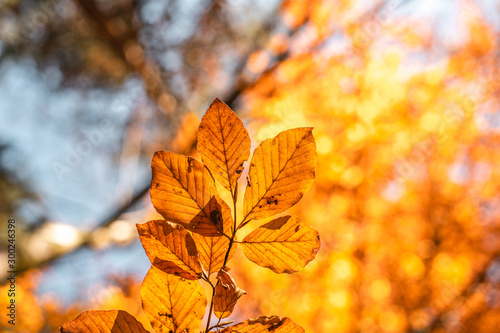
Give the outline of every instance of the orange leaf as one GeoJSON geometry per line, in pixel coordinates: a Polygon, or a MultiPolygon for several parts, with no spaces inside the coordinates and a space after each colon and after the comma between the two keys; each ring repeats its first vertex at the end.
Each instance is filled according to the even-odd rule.
{"type": "Polygon", "coordinates": [[[189,230],[207,236],[220,236],[222,229],[222,214],[220,201],[213,178],[202,163],[190,157],[166,151],[155,152],[152,162],[152,180],[150,193],[153,205],[156,209],[165,219],[182,225],[189,230]]]}
{"type": "Polygon", "coordinates": [[[149,259],[154,266],[167,273],[170,273],[188,279],[198,279],[202,273],[201,265],[198,256],[198,252],[192,236],[184,227],[162,220],[155,220],[142,224],[136,224],[141,242],[149,259]]]}
{"type": "Polygon", "coordinates": [[[222,268],[217,275],[218,283],[215,288],[214,303],[214,313],[218,318],[222,319],[228,317],[232,312],[237,302],[240,297],[246,294],[246,292],[238,287],[237,286],[234,280],[228,272],[222,268]]]}
{"type": "Polygon", "coordinates": [[[205,312],[207,301],[204,290],[198,281],[185,279],[171,274],[166,273],[152,266],[144,279],[141,289],[141,297],[144,310],[154,329],[157,333],[161,332],[172,333],[196,332],[200,325],[205,312]]]}
{"type": "MultiPolygon", "coordinates": [[[[222,268],[224,260],[229,244],[229,238],[225,236],[215,237],[207,237],[197,234],[193,234],[194,239],[200,256],[199,258],[203,266],[209,275],[220,270],[222,268]]],[[[221,200],[223,216],[222,215],[224,233],[227,235],[232,235],[232,231],[234,227],[230,209],[224,201],[221,200]]],[[[234,242],[228,257],[228,260],[233,257],[236,251],[236,245],[234,242]]]]}
{"type": "Polygon", "coordinates": [[[251,142],[249,135],[242,122],[232,110],[224,103],[217,99],[215,99],[208,109],[203,117],[200,125],[197,138],[198,142],[198,151],[202,157],[203,162],[212,173],[217,181],[232,193],[241,174],[243,169],[243,163],[249,158],[251,142]]]}
{"type": "MultiPolygon", "coordinates": [[[[216,237],[205,237],[194,233],[193,237],[196,243],[199,252],[200,258],[199,258],[203,266],[209,275],[216,272],[222,268],[226,253],[229,246],[229,240],[226,236],[216,237]]],[[[228,260],[232,258],[236,251],[236,243],[233,243],[228,258],[228,260]]]]}
{"type": "Polygon", "coordinates": [[[309,262],[315,258],[320,246],[320,242],[319,233],[313,228],[302,223],[298,217],[292,216],[285,216],[276,219],[258,228],[245,237],[241,244],[244,253],[248,259],[263,267],[269,268],[276,273],[292,273],[300,270],[309,262]]]}
{"type": "Polygon", "coordinates": [[[90,310],[82,313],[73,320],[63,325],[60,329],[60,333],[111,333],[132,332],[147,333],[142,324],[139,322],[131,315],[125,311],[120,310],[100,311],[94,311],[90,310]]]}
{"type": "Polygon", "coordinates": [[[256,319],[250,319],[243,322],[230,327],[225,328],[220,331],[222,333],[265,333],[271,332],[280,333],[305,333],[305,330],[301,327],[288,318],[284,318],[276,316],[266,317],[262,316],[256,319]]]}
{"type": "Polygon", "coordinates": [[[316,146],[312,132],[312,128],[296,128],[282,132],[274,138],[265,140],[256,148],[252,158],[249,173],[249,181],[244,198],[244,222],[253,219],[261,219],[275,215],[295,205],[309,189],[315,177],[316,155],[316,146]]]}

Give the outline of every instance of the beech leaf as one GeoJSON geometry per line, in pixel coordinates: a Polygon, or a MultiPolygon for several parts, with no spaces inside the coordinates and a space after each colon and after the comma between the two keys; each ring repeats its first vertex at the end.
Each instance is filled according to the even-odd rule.
{"type": "Polygon", "coordinates": [[[201,265],[198,256],[198,252],[192,236],[185,228],[179,225],[162,220],[155,220],[142,224],[136,224],[140,240],[148,257],[153,265],[158,268],[167,273],[171,273],[187,279],[197,279],[201,277],[202,271],[201,265]]]}
{"type": "Polygon", "coordinates": [[[244,198],[244,222],[253,219],[261,219],[275,215],[295,205],[309,189],[315,177],[316,155],[316,145],[312,132],[312,128],[296,128],[282,132],[275,137],[264,141],[255,149],[251,162],[249,172],[249,179],[244,198]]]}
{"type": "Polygon", "coordinates": [[[222,319],[228,317],[232,313],[238,299],[242,296],[247,292],[237,287],[235,280],[231,276],[225,269],[221,269],[217,275],[218,283],[215,288],[214,303],[214,313],[218,318],[222,319]]]}
{"type": "Polygon", "coordinates": [[[129,333],[134,332],[143,333],[147,333],[142,324],[136,320],[137,319],[128,313],[128,312],[120,310],[98,311],[89,310],[80,314],[73,320],[63,325],[60,329],[60,333],[129,333]]]}
{"type": "Polygon", "coordinates": [[[212,176],[202,163],[190,157],[166,151],[155,152],[152,162],[152,180],[150,193],[153,206],[165,219],[182,225],[190,231],[199,233],[205,236],[220,236],[222,231],[222,223],[221,200],[218,195],[212,176]]]}
{"type": "Polygon", "coordinates": [[[232,193],[243,170],[243,163],[248,159],[250,152],[251,141],[247,131],[242,122],[232,110],[224,103],[217,99],[215,99],[206,112],[202,119],[199,129],[197,138],[198,142],[198,150],[204,163],[218,182],[232,193]]]}
{"type": "Polygon", "coordinates": [[[207,302],[204,289],[198,281],[185,279],[174,275],[166,273],[154,267],[151,267],[144,280],[141,287],[141,297],[144,310],[154,330],[158,333],[166,333],[197,332],[199,326],[204,315],[207,302]]]}
{"type": "Polygon", "coordinates": [[[224,333],[265,333],[271,332],[280,333],[305,333],[304,329],[292,321],[290,318],[274,316],[268,317],[262,316],[256,319],[250,319],[236,325],[224,328],[219,332],[224,333]]]}
{"type": "Polygon", "coordinates": [[[285,216],[276,219],[256,229],[246,236],[241,244],[244,253],[248,259],[263,267],[267,267],[276,273],[292,273],[300,270],[309,262],[315,258],[320,246],[320,240],[319,233],[313,228],[302,223],[298,217],[292,216],[285,216]]]}
{"type": "MultiPolygon", "coordinates": [[[[219,237],[205,237],[194,233],[193,237],[196,243],[199,253],[200,257],[199,258],[203,266],[209,275],[216,272],[222,268],[226,253],[230,242],[228,238],[223,236],[219,237]]],[[[237,248],[236,243],[233,243],[228,258],[228,260],[232,258],[235,253],[237,248]]]]}
{"type": "MultiPolygon", "coordinates": [[[[224,236],[214,237],[207,237],[197,234],[193,234],[199,254],[199,258],[203,266],[209,275],[218,271],[222,268],[226,253],[230,242],[228,238],[224,236]]],[[[226,235],[232,235],[234,226],[234,224],[230,209],[224,201],[221,201],[221,205],[223,214],[222,218],[223,222],[223,230],[226,235]]],[[[236,251],[236,243],[233,243],[228,258],[228,260],[232,258],[236,251]]]]}

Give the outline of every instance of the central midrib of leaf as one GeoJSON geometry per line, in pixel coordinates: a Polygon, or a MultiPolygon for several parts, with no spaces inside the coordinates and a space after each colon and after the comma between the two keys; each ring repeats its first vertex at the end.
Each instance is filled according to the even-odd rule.
{"type": "Polygon", "coordinates": [[[281,243],[279,244],[286,243],[306,243],[311,240],[315,240],[315,237],[310,237],[308,238],[303,236],[307,236],[307,234],[302,235],[302,236],[295,240],[289,240],[289,239],[281,241],[280,240],[276,240],[264,241],[266,240],[260,241],[247,241],[243,240],[242,242],[235,242],[242,244],[254,244],[281,243]]]}
{"type": "Polygon", "coordinates": [[[246,222],[247,217],[249,216],[258,205],[259,202],[264,198],[271,188],[275,182],[279,177],[283,171],[286,167],[288,163],[293,157],[295,153],[298,149],[302,142],[305,138],[307,136],[311,133],[310,132],[303,136],[303,137],[300,141],[296,146],[295,149],[290,157],[285,163],[282,169],[279,171],[277,176],[272,181],[270,185],[266,190],[264,194],[261,196],[257,202],[252,208],[246,215],[242,223],[246,222]]]}
{"type": "Polygon", "coordinates": [[[210,245],[209,265],[208,269],[209,275],[211,270],[212,269],[213,263],[214,252],[213,248],[214,244],[214,238],[210,238],[211,247],[210,245]]]}
{"type": "Polygon", "coordinates": [[[279,240],[267,241],[246,241],[238,242],[236,243],[245,244],[262,244],[277,243],[281,244],[286,243],[306,243],[310,240],[314,240],[314,238],[309,238],[311,239],[305,239],[291,240],[277,241],[279,240]]]}
{"type": "Polygon", "coordinates": [[[174,313],[173,309],[174,307],[172,297],[172,293],[170,287],[170,279],[167,279],[168,283],[167,286],[169,298],[170,308],[170,313],[172,314],[173,318],[172,317],[172,322],[174,327],[174,331],[178,331],[177,330],[179,326],[177,325],[175,317],[173,315],[174,313]]]}
{"type": "MultiPolygon", "coordinates": [[[[220,128],[221,134],[222,139],[223,151],[225,162],[226,169],[229,186],[231,190],[230,190],[232,193],[232,189],[231,178],[229,172],[229,166],[226,148],[225,144],[225,140],[223,131],[223,127],[221,121],[221,115],[220,108],[217,108],[218,112],[218,120],[220,128]]],[[[229,115],[226,120],[226,124],[228,120],[229,122],[229,115]]]]}

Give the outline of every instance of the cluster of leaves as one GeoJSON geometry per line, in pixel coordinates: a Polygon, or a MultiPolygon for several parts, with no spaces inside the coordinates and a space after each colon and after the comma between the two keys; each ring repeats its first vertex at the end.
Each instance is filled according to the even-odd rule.
{"type": "MultiPolygon", "coordinates": [[[[153,205],[166,220],[153,220],[137,226],[140,239],[152,265],[143,282],[141,289],[143,308],[155,331],[172,333],[195,332],[199,329],[208,303],[200,279],[212,286],[212,293],[205,332],[305,332],[302,328],[289,319],[275,316],[258,318],[230,326],[231,322],[220,322],[232,313],[237,302],[246,292],[238,287],[227,266],[239,243],[248,259],[277,273],[294,273],[316,257],[320,244],[318,232],[295,216],[281,216],[249,233],[242,241],[237,241],[237,232],[252,220],[269,218],[288,209],[298,202],[314,181],[316,161],[316,145],[311,128],[296,128],[282,132],[275,137],[264,141],[255,149],[250,165],[244,199],[243,218],[237,223],[238,180],[244,171],[244,162],[250,157],[250,138],[241,121],[226,104],[216,99],[203,117],[198,133],[198,149],[204,164],[190,157],[166,151],[155,152],[152,162],[151,196],[153,205]],[[233,212],[225,201],[220,198],[216,187],[215,180],[231,193],[233,212]],[[210,328],[210,319],[212,311],[219,321],[210,328]]],[[[61,327],[61,332],[146,332],[142,324],[124,310],[88,311],[61,327]]]]}

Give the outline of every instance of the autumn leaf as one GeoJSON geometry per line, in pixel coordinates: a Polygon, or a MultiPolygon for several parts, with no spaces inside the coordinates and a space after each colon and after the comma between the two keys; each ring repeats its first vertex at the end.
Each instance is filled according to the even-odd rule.
{"type": "Polygon", "coordinates": [[[312,132],[312,128],[296,128],[282,132],[272,139],[265,140],[256,148],[251,161],[249,173],[249,179],[244,198],[244,222],[253,219],[260,219],[272,216],[285,210],[296,204],[310,187],[315,177],[316,155],[316,146],[312,132]]]}
{"type": "MultiPolygon", "coordinates": [[[[199,253],[200,257],[199,258],[203,266],[209,275],[216,272],[222,268],[224,261],[226,253],[229,247],[230,241],[227,237],[223,236],[217,237],[205,237],[198,234],[193,234],[193,237],[196,243],[199,253]]],[[[236,251],[236,243],[233,243],[228,256],[229,261],[234,255],[236,251]]]]}
{"type": "Polygon", "coordinates": [[[196,332],[204,315],[207,302],[204,290],[198,281],[185,279],[174,275],[166,273],[152,266],[144,279],[141,289],[141,297],[144,310],[153,327],[157,333],[169,333],[196,332]]]}
{"type": "Polygon", "coordinates": [[[173,274],[188,279],[198,279],[202,273],[201,265],[198,256],[198,252],[192,236],[184,227],[162,220],[155,220],[142,224],[136,224],[140,240],[148,257],[153,265],[165,272],[173,274]]]}
{"type": "Polygon", "coordinates": [[[225,269],[221,269],[217,275],[218,283],[215,288],[214,303],[214,312],[217,317],[221,319],[228,317],[232,312],[237,302],[240,297],[246,294],[247,292],[237,287],[235,280],[231,276],[225,269]]]}
{"type": "Polygon", "coordinates": [[[302,223],[298,217],[292,216],[285,216],[276,219],[258,228],[245,237],[241,244],[244,253],[248,259],[263,267],[269,268],[276,273],[292,273],[300,270],[309,262],[315,258],[320,246],[320,242],[319,233],[313,228],[302,223]]]}
{"type": "Polygon", "coordinates": [[[276,316],[266,317],[262,316],[256,319],[250,319],[243,322],[230,327],[226,327],[219,332],[224,333],[265,333],[271,332],[280,333],[305,333],[305,330],[301,327],[288,318],[284,318],[276,316]]]}
{"type": "Polygon", "coordinates": [[[202,160],[218,182],[232,193],[235,189],[237,181],[241,175],[243,168],[243,163],[249,158],[251,142],[249,135],[242,122],[232,110],[224,103],[217,99],[215,99],[208,109],[203,117],[200,125],[197,138],[198,142],[198,151],[202,157],[202,160]]]}
{"type": "Polygon", "coordinates": [[[165,219],[182,225],[189,230],[207,236],[220,236],[222,231],[222,215],[221,200],[218,195],[213,178],[202,163],[190,157],[166,151],[155,152],[152,162],[152,180],[150,193],[153,205],[156,209],[165,219]]]}
{"type": "Polygon", "coordinates": [[[139,322],[131,315],[125,311],[120,310],[100,311],[94,311],[90,310],[80,314],[73,320],[63,325],[60,329],[60,333],[119,333],[132,332],[147,333],[142,324],[139,322]]]}
{"type": "MultiPolygon", "coordinates": [[[[225,236],[213,237],[206,237],[199,234],[193,234],[199,254],[199,259],[209,275],[218,271],[222,268],[227,250],[228,250],[230,242],[229,238],[225,236]]],[[[224,201],[221,201],[221,205],[223,214],[222,218],[223,222],[223,230],[226,235],[232,235],[233,232],[234,224],[230,209],[224,201]]],[[[236,244],[233,244],[228,255],[228,260],[232,258],[236,251],[236,244]]]]}

